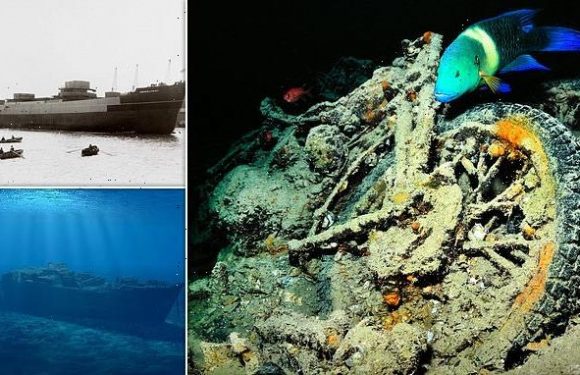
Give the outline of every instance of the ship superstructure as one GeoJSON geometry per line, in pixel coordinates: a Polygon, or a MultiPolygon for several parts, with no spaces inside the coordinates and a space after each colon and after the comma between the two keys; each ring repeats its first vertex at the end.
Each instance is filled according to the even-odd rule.
{"type": "Polygon", "coordinates": [[[0,102],[0,127],[13,128],[46,129],[82,131],[124,132],[133,131],[139,133],[169,134],[175,129],[178,113],[183,104],[185,92],[185,82],[179,82],[172,85],[159,84],[138,88],[131,92],[122,94],[114,91],[105,93],[105,97],[97,97],[95,90],[90,87],[90,82],[77,80],[65,82],[65,86],[59,89],[59,94],[49,98],[35,98],[35,94],[27,93],[15,93],[13,98],[0,102]]]}
{"type": "Polygon", "coordinates": [[[72,272],[62,263],[55,263],[41,268],[26,268],[5,273],[0,280],[0,308],[41,316],[58,318],[97,319],[113,322],[138,322],[150,324],[163,322],[183,287],[183,284],[170,284],[158,281],[141,281],[131,278],[121,278],[112,282],[91,273],[72,272]]]}

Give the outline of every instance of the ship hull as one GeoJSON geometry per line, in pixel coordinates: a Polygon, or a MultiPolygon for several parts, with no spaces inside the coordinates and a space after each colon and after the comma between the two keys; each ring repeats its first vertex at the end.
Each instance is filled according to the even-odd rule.
{"type": "Polygon", "coordinates": [[[157,87],[153,89],[138,91],[114,97],[77,100],[54,100],[12,101],[0,106],[0,127],[5,128],[100,132],[131,132],[155,134],[169,134],[175,129],[178,113],[183,104],[184,86],[180,85],[157,87]]]}
{"type": "Polygon", "coordinates": [[[3,284],[0,297],[0,306],[5,309],[38,316],[60,319],[92,319],[103,320],[114,323],[149,324],[162,324],[167,316],[181,289],[181,285],[159,288],[126,288],[107,290],[92,290],[58,287],[28,283],[9,282],[3,284]]]}
{"type": "Polygon", "coordinates": [[[173,102],[156,104],[118,105],[108,106],[108,112],[32,114],[0,114],[0,127],[4,128],[25,129],[40,129],[74,131],[115,132],[130,132],[158,134],[170,134],[176,126],[177,116],[181,103],[173,102]]]}

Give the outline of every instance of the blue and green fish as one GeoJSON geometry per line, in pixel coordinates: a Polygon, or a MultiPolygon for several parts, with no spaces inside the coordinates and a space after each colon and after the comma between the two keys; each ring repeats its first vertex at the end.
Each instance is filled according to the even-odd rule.
{"type": "Polygon", "coordinates": [[[446,103],[454,100],[469,92],[473,91],[482,86],[486,85],[495,93],[506,93],[511,91],[510,86],[495,75],[511,72],[518,72],[534,70],[550,70],[539,62],[529,53],[541,51],[580,51],[580,31],[563,27],[536,27],[532,21],[538,10],[525,9],[507,13],[475,23],[464,31],[450,44],[441,57],[435,89],[435,97],[438,101],[446,103]]]}

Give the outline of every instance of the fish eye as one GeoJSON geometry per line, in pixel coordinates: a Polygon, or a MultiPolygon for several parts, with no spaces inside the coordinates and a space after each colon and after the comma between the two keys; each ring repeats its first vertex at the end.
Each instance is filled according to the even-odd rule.
{"type": "Polygon", "coordinates": [[[455,73],[455,76],[456,78],[460,76],[460,73],[458,69],[455,73]]]}
{"type": "Polygon", "coordinates": [[[476,66],[480,66],[480,60],[479,55],[475,55],[475,62],[474,62],[476,66]]]}

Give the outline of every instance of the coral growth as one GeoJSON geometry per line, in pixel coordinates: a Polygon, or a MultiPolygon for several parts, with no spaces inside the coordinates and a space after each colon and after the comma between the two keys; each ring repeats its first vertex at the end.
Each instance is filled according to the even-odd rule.
{"type": "Polygon", "coordinates": [[[580,282],[577,240],[580,236],[578,175],[580,147],[559,121],[532,107],[494,103],[478,107],[453,118],[446,117],[445,110],[433,98],[434,79],[442,42],[441,36],[428,31],[416,40],[403,41],[403,55],[390,66],[375,70],[373,76],[334,101],[320,102],[298,115],[287,114],[270,99],[263,100],[264,127],[247,140],[248,148],[240,146],[214,170],[217,182],[208,202],[213,223],[227,234],[232,252],[224,251],[209,280],[193,282],[190,321],[207,359],[200,362],[201,369],[225,367],[248,373],[360,373],[387,374],[419,372],[465,374],[483,371],[501,372],[521,361],[529,351],[542,350],[546,337],[563,328],[579,297],[574,284],[580,282]],[[273,144],[255,141],[260,134],[276,140],[273,144]]]}
{"type": "Polygon", "coordinates": [[[330,125],[319,125],[310,130],[306,139],[304,150],[310,163],[312,170],[326,175],[339,173],[346,159],[346,137],[342,135],[338,127],[330,125]]]}

